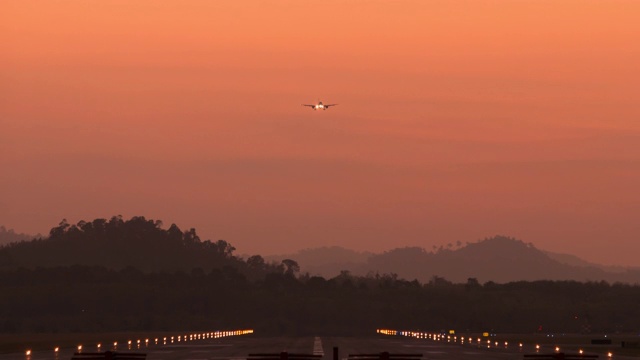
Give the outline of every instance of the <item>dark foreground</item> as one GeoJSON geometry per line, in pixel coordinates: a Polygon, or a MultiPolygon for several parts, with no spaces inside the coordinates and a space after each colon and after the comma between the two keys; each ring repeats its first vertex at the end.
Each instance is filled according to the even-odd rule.
{"type": "MultiPolygon", "coordinates": [[[[339,360],[346,360],[348,354],[389,352],[394,353],[421,353],[424,360],[450,359],[477,360],[483,359],[510,360],[523,359],[523,353],[534,353],[535,349],[521,349],[516,345],[487,347],[474,344],[456,344],[404,337],[388,336],[379,336],[351,338],[347,337],[298,337],[294,338],[280,337],[261,337],[254,335],[245,335],[225,338],[201,340],[188,343],[152,346],[146,347],[142,345],[138,351],[147,353],[147,360],[237,360],[246,359],[249,353],[277,353],[281,352],[300,353],[324,353],[323,360],[333,360],[333,347],[339,347],[339,360]]],[[[60,349],[58,356],[52,351],[37,351],[28,356],[24,353],[14,354],[0,354],[0,360],[70,360],[75,349],[60,349]]],[[[612,359],[619,360],[638,359],[633,357],[614,355],[612,359]]],[[[540,352],[553,353],[553,348],[540,348],[540,352]]],[[[607,360],[607,355],[600,354],[600,360],[607,360]]]]}

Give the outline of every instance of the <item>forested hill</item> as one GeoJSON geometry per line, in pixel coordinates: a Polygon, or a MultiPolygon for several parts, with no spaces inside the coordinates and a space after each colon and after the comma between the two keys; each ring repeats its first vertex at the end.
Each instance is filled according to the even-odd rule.
{"type": "Polygon", "coordinates": [[[595,266],[576,266],[558,261],[533,245],[506,236],[497,236],[474,243],[470,243],[457,249],[451,247],[439,249],[431,253],[419,248],[397,249],[372,257],[360,268],[360,272],[376,271],[381,273],[393,272],[406,279],[417,279],[424,282],[429,281],[429,276],[439,276],[458,283],[463,282],[470,278],[476,278],[482,282],[491,281],[501,283],[517,281],[554,280],[599,281],[633,283],[640,283],[640,272],[636,269],[628,269],[624,271],[610,272],[595,266]]]}
{"type": "Polygon", "coordinates": [[[8,270],[20,268],[34,269],[40,267],[51,267],[76,265],[99,266],[117,270],[131,267],[147,272],[160,272],[191,271],[197,267],[206,272],[226,267],[232,267],[249,277],[262,275],[267,272],[280,272],[288,270],[284,265],[292,265],[287,262],[278,264],[268,264],[259,256],[252,256],[246,262],[233,255],[234,247],[224,240],[201,240],[194,229],[182,231],[174,223],[167,229],[162,229],[162,223],[139,216],[124,221],[119,215],[108,219],[96,219],[90,222],[82,221],[74,225],[67,223],[65,219],[56,227],[52,228],[48,237],[6,245],[0,248],[0,270],[8,270]]]}
{"type": "Polygon", "coordinates": [[[302,272],[331,278],[345,271],[358,276],[373,274],[397,274],[401,279],[416,280],[426,283],[437,277],[464,284],[470,277],[482,282],[505,283],[515,281],[558,280],[622,282],[634,284],[640,283],[640,269],[628,269],[612,271],[589,265],[580,266],[562,262],[547,253],[517,239],[499,236],[464,245],[460,243],[427,251],[418,247],[398,248],[380,254],[360,253],[337,247],[309,249],[282,257],[271,257],[271,262],[265,261],[260,255],[248,256],[246,261],[234,255],[235,248],[225,240],[201,240],[194,229],[183,231],[174,224],[165,229],[161,221],[156,221],[139,216],[124,221],[119,215],[108,219],[98,219],[70,224],[64,220],[51,230],[48,237],[27,241],[16,242],[0,247],[0,270],[31,269],[78,265],[103,267],[116,270],[131,267],[147,272],[188,272],[198,268],[207,273],[214,269],[233,268],[250,280],[262,279],[267,273],[302,272]]]}
{"type": "Polygon", "coordinates": [[[286,258],[292,258],[297,260],[303,272],[329,277],[337,276],[342,270],[348,270],[351,274],[361,276],[369,274],[396,274],[401,278],[411,280],[415,279],[427,283],[434,277],[444,278],[455,283],[465,283],[470,277],[482,282],[506,283],[516,281],[558,280],[620,282],[633,284],[640,283],[640,271],[636,268],[607,267],[582,261],[574,256],[553,254],[538,249],[532,244],[504,236],[496,236],[471,243],[463,244],[459,242],[428,251],[419,247],[396,248],[380,254],[360,253],[342,248],[329,248],[307,249],[295,254],[268,257],[275,260],[286,258]]]}

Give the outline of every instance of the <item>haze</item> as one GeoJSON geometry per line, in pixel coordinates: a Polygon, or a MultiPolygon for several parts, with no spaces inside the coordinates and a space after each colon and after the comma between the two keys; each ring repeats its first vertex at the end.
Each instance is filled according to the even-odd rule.
{"type": "Polygon", "coordinates": [[[0,223],[19,232],[46,233],[64,217],[73,222],[101,217],[140,215],[196,229],[202,238],[226,239],[242,253],[272,254],[325,245],[339,245],[358,250],[380,251],[409,244],[424,247],[505,234],[550,251],[570,253],[603,264],[637,265],[640,248],[640,122],[640,2],[619,0],[459,1],[362,0],[344,1],[50,1],[4,0],[0,6],[0,223]],[[319,100],[341,105],[318,113],[299,105],[319,100]]]}

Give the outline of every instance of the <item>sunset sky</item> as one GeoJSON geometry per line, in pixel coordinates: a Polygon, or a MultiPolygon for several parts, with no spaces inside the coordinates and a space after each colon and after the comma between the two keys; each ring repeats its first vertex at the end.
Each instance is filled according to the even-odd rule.
{"type": "Polygon", "coordinates": [[[499,234],[512,236],[545,250],[570,253],[601,264],[640,265],[640,1],[606,0],[285,0],[149,0],[51,1],[7,0],[0,1],[0,224],[24,233],[46,233],[64,218],[73,223],[121,214],[125,218],[139,215],[196,230],[202,239],[226,239],[242,254],[273,254],[326,245],[338,245],[358,250],[381,251],[404,246],[424,247],[477,240],[499,234]],[[300,104],[318,101],[341,104],[326,111],[314,111],[300,104]]]}

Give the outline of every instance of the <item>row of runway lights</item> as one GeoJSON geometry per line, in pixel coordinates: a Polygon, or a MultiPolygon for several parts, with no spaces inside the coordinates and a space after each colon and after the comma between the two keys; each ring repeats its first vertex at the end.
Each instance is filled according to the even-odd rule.
{"type": "MultiPolygon", "coordinates": [[[[401,331],[385,329],[377,329],[377,333],[385,335],[404,336],[413,337],[421,339],[429,339],[435,341],[443,341],[459,343],[464,346],[465,341],[469,344],[473,344],[473,338],[471,337],[466,338],[461,336],[437,334],[433,333],[427,333],[407,331],[401,331]]],[[[476,338],[476,345],[481,345],[486,343],[487,348],[491,348],[492,343],[490,339],[485,342],[480,338],[476,338]]],[[[501,344],[497,340],[493,342],[494,347],[499,347],[501,344]]],[[[540,345],[536,343],[535,348],[537,353],[540,349],[540,345]]],[[[503,345],[506,349],[510,344],[506,341],[504,341],[503,345]]],[[[518,345],[519,349],[522,350],[524,346],[521,341],[518,345]]],[[[613,353],[608,351],[607,357],[612,359],[613,353]]],[[[555,352],[560,352],[560,347],[556,346],[554,347],[555,352]]],[[[579,354],[583,354],[585,352],[581,349],[579,349],[579,354]]]]}
{"type": "MultiPolygon", "coordinates": [[[[155,338],[152,342],[149,338],[143,339],[138,339],[135,341],[136,349],[140,349],[143,343],[145,347],[149,346],[151,342],[156,345],[164,345],[198,340],[211,339],[233,336],[252,334],[254,331],[250,329],[248,330],[218,331],[212,332],[188,334],[159,338],[155,338]]],[[[127,349],[131,351],[134,343],[133,340],[127,340],[127,349]]],[[[116,351],[118,348],[119,342],[113,341],[111,350],[116,351]]],[[[103,347],[101,343],[97,343],[96,346],[97,352],[102,351],[103,347]]],[[[77,345],[77,352],[82,352],[84,348],[83,345],[77,345]]],[[[28,359],[31,356],[32,352],[29,348],[25,353],[28,359]]],[[[53,351],[56,355],[60,352],[60,347],[54,347],[53,351]]]]}

